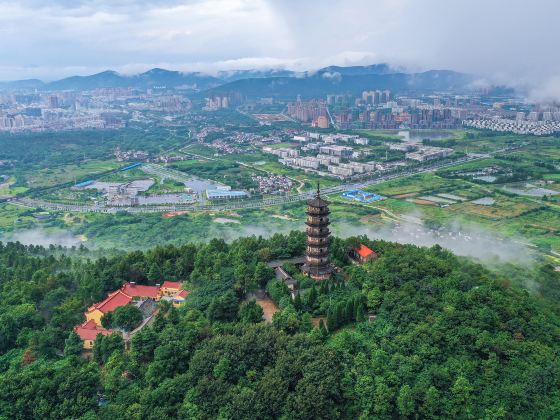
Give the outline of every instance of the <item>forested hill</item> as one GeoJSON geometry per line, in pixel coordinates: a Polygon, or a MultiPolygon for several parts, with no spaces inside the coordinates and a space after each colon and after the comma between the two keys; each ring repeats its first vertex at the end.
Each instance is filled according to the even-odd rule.
{"type": "MultiPolygon", "coordinates": [[[[304,250],[304,235],[294,232],[287,236],[277,235],[267,240],[253,237],[240,239],[230,244],[215,239],[206,245],[158,248],[89,261],[87,251],[70,252],[11,244],[0,245],[0,418],[162,419],[383,418],[560,418],[560,318],[536,298],[483,268],[437,247],[427,248],[358,239],[378,252],[381,257],[363,266],[350,265],[347,251],[359,241],[333,239],[332,258],[343,270],[332,280],[318,286],[298,275],[291,264],[284,267],[298,279],[302,293],[293,301],[284,284],[276,281],[266,261],[298,255],[304,250]],[[180,280],[192,291],[183,307],[162,306],[153,324],[135,335],[127,352],[118,334],[96,339],[92,360],[80,357],[81,345],[71,327],[82,321],[82,311],[126,281],[151,284],[164,280],[180,280]],[[262,311],[256,303],[243,301],[244,293],[263,286],[282,308],[270,323],[261,322],[262,311]],[[312,316],[326,316],[326,325],[313,326],[312,316]]],[[[551,281],[559,282],[558,274],[550,269],[551,281]]]]}

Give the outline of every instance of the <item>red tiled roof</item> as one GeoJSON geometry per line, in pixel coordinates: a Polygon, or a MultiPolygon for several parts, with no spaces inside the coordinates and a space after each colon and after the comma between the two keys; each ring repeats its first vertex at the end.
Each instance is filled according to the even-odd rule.
{"type": "Polygon", "coordinates": [[[128,295],[132,297],[155,298],[159,295],[160,291],[159,292],[159,287],[155,286],[139,285],[131,283],[126,283],[122,286],[121,291],[128,295]]]}
{"type": "Polygon", "coordinates": [[[375,255],[377,254],[372,250],[363,244],[360,244],[359,248],[355,251],[363,258],[365,258],[372,255],[372,254],[375,255]]]}
{"type": "Polygon", "coordinates": [[[186,298],[190,292],[190,290],[182,290],[177,293],[178,298],[179,297],[186,298]]]}
{"type": "Polygon", "coordinates": [[[164,281],[162,285],[162,288],[179,289],[180,289],[181,283],[179,282],[168,281],[164,281]]]}
{"type": "Polygon", "coordinates": [[[79,335],[82,340],[95,340],[98,334],[108,335],[112,333],[112,330],[106,329],[102,327],[98,327],[92,319],[78,326],[74,327],[74,331],[79,335]]]}
{"type": "Polygon", "coordinates": [[[123,291],[119,290],[110,294],[109,294],[107,298],[101,302],[93,305],[88,309],[88,312],[96,309],[100,310],[104,314],[114,310],[118,307],[126,305],[132,300],[131,296],[122,292],[123,291]]]}
{"type": "Polygon", "coordinates": [[[86,329],[93,329],[97,328],[97,323],[96,325],[95,320],[91,319],[92,320],[86,321],[79,326],[86,329]]]}

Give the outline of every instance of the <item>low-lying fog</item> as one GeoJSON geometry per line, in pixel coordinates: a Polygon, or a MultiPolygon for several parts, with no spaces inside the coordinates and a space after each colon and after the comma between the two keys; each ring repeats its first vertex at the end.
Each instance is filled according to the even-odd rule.
{"type": "MultiPolygon", "coordinates": [[[[520,264],[530,264],[533,258],[529,244],[522,238],[513,239],[501,237],[479,227],[454,224],[438,229],[431,229],[421,224],[406,221],[379,227],[366,224],[358,224],[349,221],[339,220],[331,225],[334,234],[341,237],[365,235],[373,239],[379,239],[422,246],[432,246],[436,244],[448,249],[458,255],[472,257],[484,263],[510,262],[520,264]]],[[[68,247],[80,245],[80,239],[69,231],[48,232],[40,229],[32,229],[5,235],[0,238],[3,242],[12,241],[18,241],[24,244],[33,244],[47,247],[52,244],[68,247]]],[[[246,225],[242,224],[225,224],[220,226],[219,235],[227,241],[232,241],[239,237],[252,235],[269,237],[276,233],[287,233],[291,230],[302,228],[301,220],[290,222],[246,225]]],[[[87,241],[89,245],[95,247],[96,241],[94,237],[87,241]]],[[[415,214],[404,218],[410,220],[417,220],[415,214]]],[[[115,248],[122,248],[124,244],[114,243],[115,248]]]]}

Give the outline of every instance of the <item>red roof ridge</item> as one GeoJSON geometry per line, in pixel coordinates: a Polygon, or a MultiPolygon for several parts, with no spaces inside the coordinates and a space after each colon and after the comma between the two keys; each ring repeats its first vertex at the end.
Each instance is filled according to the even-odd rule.
{"type": "Polygon", "coordinates": [[[97,309],[105,313],[110,311],[114,309],[119,306],[122,306],[128,303],[132,300],[132,297],[119,289],[119,290],[111,293],[102,301],[98,303],[93,305],[89,309],[88,307],[88,312],[92,310],[97,309]],[[125,299],[120,302],[116,302],[116,305],[115,305],[106,311],[104,309],[105,306],[111,303],[113,299],[117,298],[122,295],[125,299]]]}
{"type": "Polygon", "coordinates": [[[129,295],[131,297],[137,296],[142,297],[149,297],[154,298],[158,296],[160,292],[160,287],[156,286],[148,285],[140,285],[135,283],[127,282],[122,285],[120,290],[125,294],[129,295]],[[135,293],[138,292],[138,294],[135,293]]]}
{"type": "Polygon", "coordinates": [[[175,281],[166,281],[168,280],[164,281],[161,287],[176,288],[180,288],[181,284],[181,282],[175,281]]]}
{"type": "Polygon", "coordinates": [[[97,326],[93,320],[84,322],[83,324],[74,327],[74,332],[79,335],[82,340],[95,340],[98,334],[107,335],[111,334],[113,332],[112,330],[97,326]],[[90,324],[93,322],[93,325],[90,324]]]}
{"type": "Polygon", "coordinates": [[[360,244],[360,245],[356,250],[358,254],[362,257],[366,257],[377,253],[365,245],[361,243],[360,244]]]}

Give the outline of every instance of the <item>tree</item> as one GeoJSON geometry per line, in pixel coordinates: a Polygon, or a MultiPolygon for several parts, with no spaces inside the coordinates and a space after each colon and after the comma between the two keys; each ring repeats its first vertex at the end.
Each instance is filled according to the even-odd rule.
{"type": "Polygon", "coordinates": [[[94,343],[93,351],[94,359],[100,363],[105,363],[111,356],[115,352],[124,352],[124,342],[121,335],[113,333],[106,336],[98,334],[96,339],[94,343]]]}
{"type": "Polygon", "coordinates": [[[158,345],[158,337],[154,330],[150,327],[146,327],[137,332],[132,338],[131,343],[131,357],[138,363],[145,363],[150,362],[153,358],[154,352],[158,345]]]}
{"type": "Polygon", "coordinates": [[[274,278],[274,270],[266,265],[268,264],[262,262],[258,262],[255,267],[254,278],[254,282],[260,287],[265,287],[268,282],[274,278]]]}
{"type": "Polygon", "coordinates": [[[81,354],[83,347],[83,343],[80,337],[73,330],[65,341],[64,354],[65,357],[75,356],[79,356],[81,354]]]}
{"type": "Polygon", "coordinates": [[[273,324],[277,329],[282,330],[290,334],[293,334],[297,332],[299,328],[299,321],[297,313],[295,309],[292,305],[288,305],[287,307],[273,315],[273,324]]]}
{"type": "Polygon", "coordinates": [[[411,388],[408,384],[404,384],[400,389],[397,399],[397,405],[399,413],[402,416],[407,417],[414,413],[415,405],[413,396],[411,388]]]}
{"type": "Polygon", "coordinates": [[[311,331],[313,329],[313,325],[312,318],[310,314],[306,312],[301,316],[301,320],[299,330],[306,333],[311,331]]]}
{"type": "Polygon", "coordinates": [[[107,314],[102,318],[102,322],[105,327],[110,328],[118,328],[128,332],[134,329],[142,322],[143,318],[143,314],[136,306],[132,305],[124,305],[107,314]],[[107,317],[109,314],[109,320],[103,323],[103,319],[107,317]]]}
{"type": "Polygon", "coordinates": [[[299,293],[296,293],[293,304],[296,310],[296,311],[300,311],[302,308],[302,302],[301,297],[299,293]]]}
{"type": "Polygon", "coordinates": [[[152,283],[159,282],[163,276],[162,270],[161,269],[159,265],[155,263],[152,263],[148,271],[147,276],[148,278],[152,283]]]}
{"type": "Polygon", "coordinates": [[[250,300],[252,301],[242,303],[239,310],[239,321],[246,323],[260,323],[263,319],[263,310],[261,306],[257,304],[255,300],[250,300]]]}
{"type": "Polygon", "coordinates": [[[329,332],[333,332],[338,326],[338,321],[336,317],[336,313],[334,309],[335,308],[330,307],[327,313],[326,324],[326,326],[329,332]]]}
{"type": "Polygon", "coordinates": [[[422,405],[421,410],[424,416],[428,418],[437,418],[440,410],[441,404],[441,397],[439,392],[434,386],[430,386],[427,390],[424,396],[424,400],[422,405]]]}
{"type": "Polygon", "coordinates": [[[238,309],[238,300],[233,291],[229,291],[223,295],[219,297],[215,297],[208,308],[208,318],[212,321],[226,321],[224,322],[233,321],[237,317],[238,309]]]}
{"type": "Polygon", "coordinates": [[[374,412],[380,416],[384,416],[388,415],[391,411],[393,395],[390,388],[386,384],[383,378],[376,378],[375,384],[374,405],[374,412]]]}
{"type": "Polygon", "coordinates": [[[309,310],[314,310],[317,302],[318,294],[315,284],[313,284],[312,288],[306,296],[307,297],[306,301],[307,300],[306,304],[309,310]]]}
{"type": "Polygon", "coordinates": [[[462,413],[466,414],[470,413],[471,399],[471,393],[473,389],[468,379],[463,376],[459,376],[454,383],[451,389],[453,404],[452,410],[455,414],[462,413]]]}

